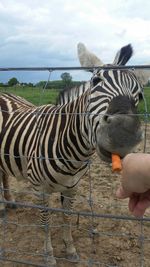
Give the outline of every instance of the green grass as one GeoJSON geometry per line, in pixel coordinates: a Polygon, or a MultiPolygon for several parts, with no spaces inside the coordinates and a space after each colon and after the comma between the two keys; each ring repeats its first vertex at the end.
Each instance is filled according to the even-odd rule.
{"type": "Polygon", "coordinates": [[[41,105],[48,104],[50,103],[55,104],[57,97],[60,91],[61,90],[51,89],[47,89],[43,90],[42,88],[30,87],[21,87],[16,86],[18,87],[10,87],[0,88],[0,93],[5,92],[14,94],[22,97],[29,101],[38,106],[41,105]]]}
{"type": "MultiPolygon", "coordinates": [[[[144,92],[147,108],[149,115],[150,113],[150,87],[146,87],[144,88],[144,92]]],[[[146,110],[145,106],[144,101],[140,101],[138,108],[139,112],[139,113],[143,114],[147,111],[146,110]]]]}

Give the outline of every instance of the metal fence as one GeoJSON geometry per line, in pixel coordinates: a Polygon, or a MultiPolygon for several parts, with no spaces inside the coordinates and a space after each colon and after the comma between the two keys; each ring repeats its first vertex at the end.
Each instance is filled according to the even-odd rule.
{"type": "MultiPolygon", "coordinates": [[[[44,242],[47,242],[48,229],[45,225],[44,232],[38,220],[39,209],[44,209],[52,213],[52,219],[50,226],[52,233],[52,243],[54,246],[54,254],[56,257],[58,267],[67,267],[71,266],[86,267],[128,267],[150,267],[150,214],[148,211],[143,218],[139,219],[132,216],[128,211],[127,200],[118,200],[115,196],[115,192],[120,180],[120,174],[115,174],[111,172],[111,166],[102,162],[95,154],[89,162],[89,172],[84,176],[78,189],[76,200],[72,211],[64,210],[59,206],[59,196],[56,194],[50,196],[50,207],[36,205],[34,196],[27,181],[18,181],[13,177],[10,178],[11,186],[11,190],[15,197],[16,201],[12,203],[7,201],[3,197],[3,189],[1,186],[1,198],[0,203],[11,204],[15,205],[17,209],[6,210],[1,214],[0,223],[0,266],[9,267],[23,267],[27,266],[48,267],[46,260],[49,252],[43,249],[44,242]],[[73,263],[66,258],[62,241],[61,240],[61,230],[64,226],[60,216],[63,212],[68,213],[72,216],[72,226],[75,245],[80,256],[78,263],[73,263]]],[[[146,108],[142,127],[144,131],[144,138],[142,143],[137,147],[136,151],[138,151],[150,153],[150,132],[149,115],[146,108]]],[[[73,67],[75,68],[50,68],[0,68],[0,71],[46,71],[50,72],[60,70],[81,70],[86,68],[73,67]]],[[[140,68],[150,68],[150,66],[125,66],[116,68],[122,69],[129,68],[133,69],[140,68]]],[[[48,81],[51,78],[49,73],[48,81]]],[[[42,89],[41,97],[44,92],[42,89]]],[[[146,107],[146,98],[145,100],[145,107],[146,107]]]]}

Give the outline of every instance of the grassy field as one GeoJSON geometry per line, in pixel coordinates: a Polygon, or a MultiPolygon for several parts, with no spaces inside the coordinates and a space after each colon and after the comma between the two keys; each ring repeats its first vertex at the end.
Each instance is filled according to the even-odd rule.
{"type": "MultiPolygon", "coordinates": [[[[50,103],[55,104],[56,100],[57,97],[60,91],[59,90],[51,89],[45,89],[44,92],[42,88],[28,87],[6,87],[4,88],[0,88],[0,92],[5,92],[12,93],[19,96],[23,97],[34,104],[40,106],[38,105],[48,104],[50,103]]],[[[144,92],[148,110],[148,113],[150,113],[150,88],[148,87],[144,89],[144,92]]],[[[139,105],[139,113],[144,114],[145,112],[145,108],[144,101],[141,101],[139,105]]]]}
{"type": "Polygon", "coordinates": [[[51,89],[47,89],[43,90],[42,88],[28,87],[20,87],[16,86],[18,87],[10,87],[0,88],[0,93],[5,92],[14,94],[22,97],[36,105],[41,105],[48,104],[50,103],[55,104],[57,97],[60,91],[55,89],[56,90],[51,89]]]}
{"type": "MultiPolygon", "coordinates": [[[[145,89],[144,87],[144,92],[147,108],[149,115],[150,113],[150,87],[146,87],[145,89]]],[[[141,114],[145,113],[146,109],[145,106],[144,101],[140,101],[139,106],[139,111],[141,114]]]]}

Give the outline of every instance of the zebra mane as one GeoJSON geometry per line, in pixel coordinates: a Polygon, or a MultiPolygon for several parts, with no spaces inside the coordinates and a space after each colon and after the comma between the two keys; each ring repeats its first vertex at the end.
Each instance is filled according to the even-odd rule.
{"type": "Polygon", "coordinates": [[[73,101],[83,94],[85,92],[90,88],[90,82],[88,81],[89,82],[85,82],[78,86],[71,88],[66,88],[60,92],[56,101],[56,105],[61,105],[69,103],[73,101]]]}

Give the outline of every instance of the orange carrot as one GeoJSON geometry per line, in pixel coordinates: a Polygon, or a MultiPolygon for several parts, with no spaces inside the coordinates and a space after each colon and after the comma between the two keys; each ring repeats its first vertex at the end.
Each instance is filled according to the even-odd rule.
{"type": "Polygon", "coordinates": [[[121,160],[119,155],[115,154],[112,154],[112,171],[115,172],[120,172],[122,168],[121,160]]]}

